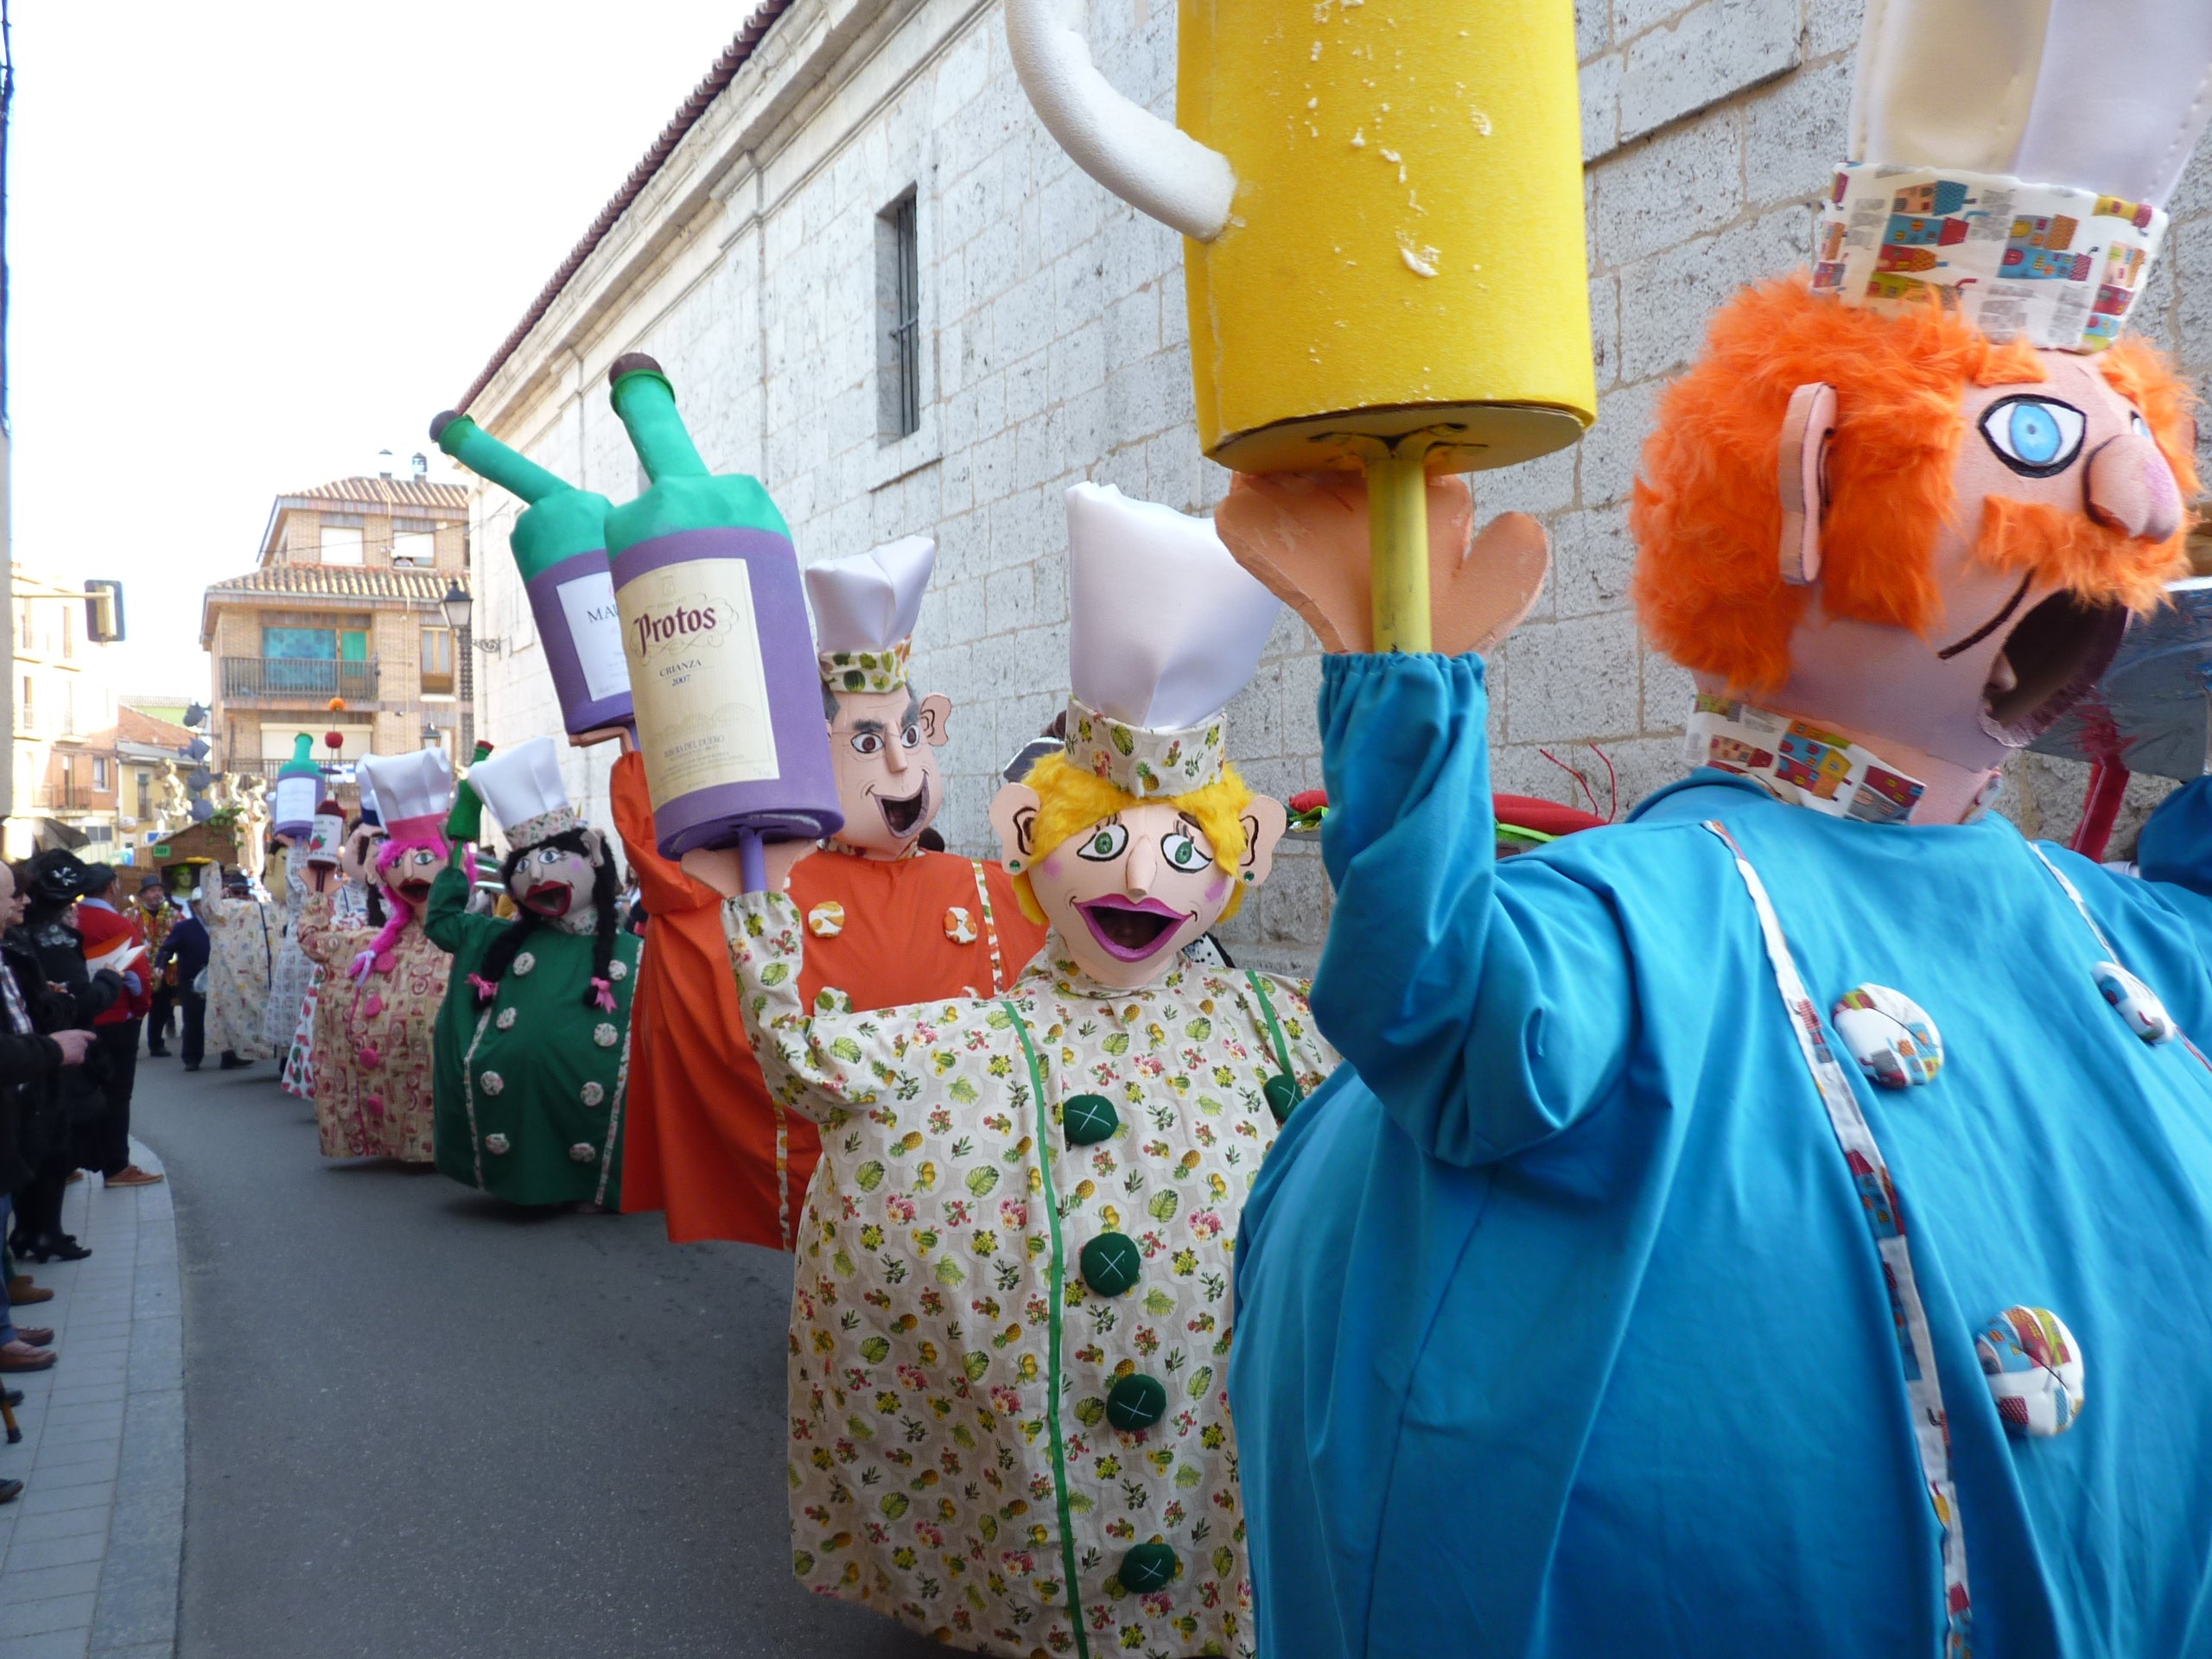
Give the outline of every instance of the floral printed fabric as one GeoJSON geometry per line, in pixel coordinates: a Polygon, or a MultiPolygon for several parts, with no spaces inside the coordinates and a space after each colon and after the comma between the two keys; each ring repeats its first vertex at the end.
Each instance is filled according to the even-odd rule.
{"type": "Polygon", "coordinates": [[[1130,725],[1093,709],[1071,696],[1067,713],[1065,747],[1072,764],[1143,800],[1188,793],[1212,783],[1221,773],[1225,759],[1225,717],[1219,715],[1203,725],[1186,728],[1155,729],[1130,725]]]}
{"type": "MultiPolygon", "coordinates": [[[[309,958],[309,978],[283,1062],[281,1082],[284,1092],[302,1099],[314,1099],[314,1042],[318,1002],[327,974],[309,958]]],[[[369,918],[365,887],[350,881],[337,890],[332,910],[334,921],[340,925],[360,925],[369,918]]]]}
{"type": "Polygon", "coordinates": [[[302,1005],[314,976],[314,966],[302,949],[297,938],[299,917],[308,891],[302,873],[303,858],[296,856],[287,859],[285,903],[276,917],[282,935],[276,954],[265,1014],[264,1039],[272,1055],[286,1059],[299,1024],[302,1005]]]}
{"type": "Polygon", "coordinates": [[[309,894],[301,915],[302,947],[323,972],[315,996],[314,1093],[322,1156],[335,1158],[384,1156],[426,1164],[434,1160],[433,1034],[446,988],[449,957],[429,940],[418,921],[409,924],[391,949],[391,968],[353,980],[346,970],[378,934],[365,921],[343,925],[334,918],[332,895],[309,894]]]}
{"type": "MultiPolygon", "coordinates": [[[[790,1364],[794,1569],[809,1587],[871,1606],[958,1647],[992,1654],[1252,1653],[1251,1589],[1225,1388],[1232,1254],[1240,1208],[1278,1129],[1263,1088],[1281,1070],[1258,1000],[1246,977],[1182,965],[1145,990],[1114,992],[1081,977],[1052,941],[1007,998],[809,1016],[797,992],[807,931],[788,898],[758,894],[731,900],[725,912],[745,1015],[772,1094],[822,1127],[823,1148],[799,1232],[790,1364]],[[1136,1284],[1111,1298],[1086,1288],[1078,1262],[1084,1245],[1108,1232],[1126,1234],[1140,1259],[1136,1284]],[[1108,1420],[1107,1396],[1117,1380],[1140,1373],[1163,1386],[1166,1413],[1149,1428],[1124,1433],[1108,1420]],[[1117,1577],[1126,1552],[1157,1540],[1175,1551],[1174,1575],[1151,1593],[1134,1593],[1117,1577]],[[1080,1094],[1110,1101],[1120,1127],[1096,1144],[1070,1144],[1062,1109],[1080,1094]],[[1046,1098],[1037,1099],[1026,1033],[1046,1098]]],[[[1313,1027],[1303,986],[1267,981],[1302,1091],[1318,1085],[1337,1058],[1313,1027]]]]}
{"type": "Polygon", "coordinates": [[[272,906],[259,898],[232,899],[204,885],[196,907],[210,937],[206,1047],[212,1053],[231,1052],[245,1060],[267,1059],[274,1052],[266,1039],[265,1014],[278,943],[278,925],[272,906]]]}

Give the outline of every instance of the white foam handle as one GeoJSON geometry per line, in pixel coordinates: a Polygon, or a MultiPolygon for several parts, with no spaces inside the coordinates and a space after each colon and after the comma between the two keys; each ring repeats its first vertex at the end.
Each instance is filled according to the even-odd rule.
{"type": "Polygon", "coordinates": [[[1116,92],[1094,66],[1086,37],[1086,0],[1006,0],[1006,29],[1018,77],[1039,119],[1072,160],[1097,181],[1139,210],[1194,239],[1211,242],[1226,226],[1237,181],[1229,160],[1116,92]]]}

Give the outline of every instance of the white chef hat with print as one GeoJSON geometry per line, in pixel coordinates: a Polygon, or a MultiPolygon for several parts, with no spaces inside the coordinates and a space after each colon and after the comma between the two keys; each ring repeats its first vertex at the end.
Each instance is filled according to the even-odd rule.
{"type": "Polygon", "coordinates": [[[550,736],[537,736],[492,753],[468,768],[467,781],[498,821],[512,849],[534,846],[559,833],[582,826],[568,795],[561,772],[559,747],[550,736]]]}
{"type": "Polygon", "coordinates": [[[2024,338],[2037,346],[2094,353],[2120,337],[2167,228],[2164,208],[2212,110],[2212,4],[2206,0],[1869,0],[1857,59],[1847,162],[1836,174],[1817,235],[1812,288],[1849,302],[1884,308],[1926,303],[1957,314],[1993,339],[2024,338]]]}
{"type": "Polygon", "coordinates": [[[1069,488],[1071,695],[1065,741],[1071,761],[1140,798],[1176,796],[1203,787],[1218,777],[1225,757],[1224,709],[1255,676],[1281,603],[1236,563],[1208,519],[1188,517],[1164,505],[1128,499],[1116,488],[1084,482],[1069,488]]]}
{"type": "Polygon", "coordinates": [[[936,543],[929,537],[910,536],[850,557],[822,562],[805,569],[804,580],[814,613],[817,646],[823,683],[840,692],[889,692],[906,686],[911,640],[935,563],[936,543]]]}

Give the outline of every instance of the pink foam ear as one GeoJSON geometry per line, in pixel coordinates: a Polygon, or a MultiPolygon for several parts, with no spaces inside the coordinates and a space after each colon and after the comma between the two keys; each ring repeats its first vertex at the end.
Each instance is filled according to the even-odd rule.
{"type": "Polygon", "coordinates": [[[1806,585],[1816,580],[1821,568],[1820,529],[1827,502],[1825,466],[1827,448],[1836,426],[1837,402],[1834,388],[1821,382],[1799,385],[1793,393],[1783,424],[1778,451],[1777,483],[1783,515],[1778,552],[1782,580],[1791,585],[1806,585]]]}

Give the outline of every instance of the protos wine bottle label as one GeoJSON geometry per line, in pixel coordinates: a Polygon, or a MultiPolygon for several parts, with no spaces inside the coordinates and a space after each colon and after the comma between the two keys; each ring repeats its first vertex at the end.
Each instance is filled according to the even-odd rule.
{"type": "Polygon", "coordinates": [[[629,688],[629,671],[624,648],[622,620],[615,598],[611,571],[603,569],[560,583],[556,591],[589,697],[595,702],[620,696],[629,688]]]}
{"type": "Polygon", "coordinates": [[[749,569],[743,558],[711,558],[667,564],[635,575],[619,592],[622,635],[650,791],[658,805],[699,790],[777,779],[780,775],[749,569]]]}

